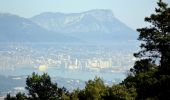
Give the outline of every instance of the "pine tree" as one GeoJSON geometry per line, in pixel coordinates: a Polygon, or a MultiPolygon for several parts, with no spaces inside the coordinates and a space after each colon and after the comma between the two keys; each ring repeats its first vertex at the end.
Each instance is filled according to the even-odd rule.
{"type": "Polygon", "coordinates": [[[159,64],[160,70],[161,70],[163,74],[170,74],[170,38],[170,8],[167,7],[167,4],[161,1],[160,1],[157,3],[159,7],[160,8],[156,8],[155,11],[157,13],[151,15],[150,17],[146,17],[145,20],[147,22],[151,23],[150,27],[140,28],[142,29],[137,29],[137,30],[140,34],[138,39],[143,42],[141,45],[141,49],[143,50],[138,53],[134,55],[137,57],[144,57],[150,59],[154,62],[160,60],[159,64]]]}
{"type": "Polygon", "coordinates": [[[170,41],[170,8],[168,8],[168,4],[165,3],[160,0],[157,4],[158,4],[158,8],[155,9],[155,13],[150,16],[145,18],[145,21],[150,23],[151,25],[148,27],[141,28],[136,30],[140,33],[138,40],[142,41],[141,47],[141,51],[137,53],[134,54],[134,56],[140,59],[140,60],[135,63],[134,67],[130,70],[133,74],[125,79],[123,83],[128,87],[132,87],[132,86],[136,87],[136,88],[138,95],[137,99],[170,99],[170,95],[169,97],[170,91],[170,41]]]}
{"type": "Polygon", "coordinates": [[[27,84],[26,89],[28,90],[30,98],[36,100],[53,100],[57,99],[58,100],[62,99],[63,95],[67,95],[68,93],[68,91],[64,88],[58,88],[57,84],[54,83],[53,84],[49,75],[45,73],[42,75],[40,75],[33,73],[32,76],[27,77],[26,82],[26,86],[27,84]]]}

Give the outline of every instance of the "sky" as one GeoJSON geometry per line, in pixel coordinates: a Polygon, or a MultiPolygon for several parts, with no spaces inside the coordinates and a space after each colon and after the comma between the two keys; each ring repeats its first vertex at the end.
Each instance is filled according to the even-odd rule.
{"type": "MultiPolygon", "coordinates": [[[[0,0],[0,13],[9,13],[18,15],[22,17],[29,18],[35,15],[39,14],[43,12],[54,12],[73,13],[77,13],[86,11],[94,9],[111,9],[113,12],[115,17],[133,29],[136,30],[136,28],[138,28],[146,26],[146,24],[144,21],[144,17],[148,16],[152,13],[153,13],[156,6],[156,2],[159,0],[0,0]]],[[[170,6],[170,0],[162,0],[168,3],[170,6]]]]}

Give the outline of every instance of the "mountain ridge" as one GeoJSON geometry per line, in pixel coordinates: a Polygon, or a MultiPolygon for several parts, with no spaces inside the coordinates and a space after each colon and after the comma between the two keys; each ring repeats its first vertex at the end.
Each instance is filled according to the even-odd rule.
{"type": "Polygon", "coordinates": [[[6,13],[2,13],[4,14],[0,14],[0,42],[45,42],[43,41],[50,42],[61,42],[60,38],[67,38],[69,37],[62,35],[64,34],[60,34],[55,35],[57,33],[55,33],[50,31],[43,28],[37,24],[33,22],[28,19],[12,14],[6,13]],[[54,39],[54,34],[55,36],[55,38],[54,39]]]}
{"type": "Polygon", "coordinates": [[[137,36],[136,32],[116,18],[111,10],[97,9],[93,10],[92,10],[79,13],[66,13],[68,14],[63,13],[55,12],[57,13],[48,12],[42,13],[34,16],[30,18],[26,18],[11,14],[0,14],[0,31],[1,41],[3,41],[7,40],[25,42],[25,41],[34,42],[38,41],[39,42],[70,42],[68,43],[76,42],[81,43],[83,40],[83,44],[84,42],[91,43],[111,43],[117,41],[119,42],[122,41],[136,40],[137,36]]]}

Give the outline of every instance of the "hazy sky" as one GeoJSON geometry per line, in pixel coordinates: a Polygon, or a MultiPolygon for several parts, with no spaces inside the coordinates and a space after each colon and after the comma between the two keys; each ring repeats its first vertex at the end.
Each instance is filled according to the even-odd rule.
{"type": "MultiPolygon", "coordinates": [[[[143,22],[144,17],[149,15],[153,12],[156,5],[156,1],[159,1],[157,0],[0,0],[0,12],[4,13],[8,12],[9,13],[16,14],[23,17],[27,17],[28,18],[43,12],[61,12],[68,13],[75,12],[73,13],[81,12],[93,9],[111,9],[116,17],[129,26],[134,29],[144,26],[145,26],[144,20],[143,22]]],[[[162,0],[165,1],[169,4],[170,4],[170,0],[162,0]]]]}

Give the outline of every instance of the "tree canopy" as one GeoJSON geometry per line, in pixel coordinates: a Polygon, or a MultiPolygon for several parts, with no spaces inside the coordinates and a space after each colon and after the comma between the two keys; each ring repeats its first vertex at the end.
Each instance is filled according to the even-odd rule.
{"type": "Polygon", "coordinates": [[[150,25],[151,26],[138,29],[137,30],[140,34],[138,40],[142,41],[141,48],[141,52],[140,50],[139,52],[134,54],[134,56],[140,59],[135,63],[134,67],[129,70],[133,73],[129,76],[122,82],[128,87],[132,87],[133,85],[136,89],[138,96],[137,94],[137,99],[165,99],[170,99],[170,96],[167,95],[170,94],[170,83],[170,8],[168,8],[168,5],[160,0],[157,4],[159,8],[155,8],[155,13],[150,15],[150,17],[145,17],[145,21],[150,23],[150,25]]]}

